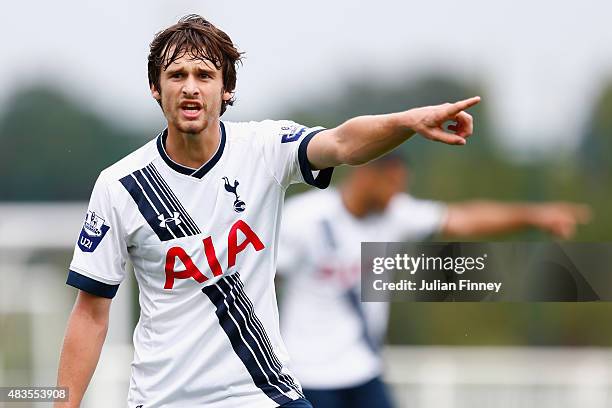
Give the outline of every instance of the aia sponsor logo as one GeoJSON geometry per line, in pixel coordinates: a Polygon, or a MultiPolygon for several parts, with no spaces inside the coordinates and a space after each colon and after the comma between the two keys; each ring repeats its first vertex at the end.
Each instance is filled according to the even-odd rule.
{"type": "MultiPolygon", "coordinates": [[[[205,238],[202,242],[207,264],[208,265],[197,265],[189,255],[182,247],[178,246],[171,247],[167,252],[165,262],[165,280],[164,289],[172,289],[176,279],[193,279],[199,283],[203,283],[210,279],[202,273],[202,269],[207,267],[212,273],[214,277],[222,275],[223,271],[216,252],[212,237],[210,236],[205,238]],[[185,269],[180,270],[176,270],[175,267],[178,259],[185,269]]],[[[247,249],[249,246],[257,252],[263,250],[265,246],[257,235],[245,221],[238,220],[231,227],[227,237],[227,249],[228,257],[227,261],[228,269],[235,266],[237,254],[247,249]],[[244,239],[238,244],[238,231],[244,236],[244,239]]]]}
{"type": "Polygon", "coordinates": [[[348,262],[332,258],[326,258],[326,260],[318,265],[315,277],[322,282],[320,283],[327,286],[332,285],[341,288],[352,288],[359,284],[361,276],[361,266],[360,262],[348,262]]]}

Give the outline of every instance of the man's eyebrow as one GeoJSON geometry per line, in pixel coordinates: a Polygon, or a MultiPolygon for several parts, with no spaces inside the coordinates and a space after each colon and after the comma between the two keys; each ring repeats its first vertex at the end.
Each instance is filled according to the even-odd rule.
{"type": "Polygon", "coordinates": [[[181,67],[174,67],[170,66],[164,70],[168,73],[173,73],[183,71],[183,68],[181,67]]]}
{"type": "Polygon", "coordinates": [[[201,73],[205,73],[211,75],[211,76],[216,74],[216,71],[211,68],[207,67],[199,67],[198,66],[197,71],[201,73]]]}

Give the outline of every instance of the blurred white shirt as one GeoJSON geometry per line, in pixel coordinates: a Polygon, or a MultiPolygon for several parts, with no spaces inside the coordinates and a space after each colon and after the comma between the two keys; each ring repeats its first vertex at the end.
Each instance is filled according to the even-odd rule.
{"type": "Polygon", "coordinates": [[[312,191],[298,196],[287,201],[281,227],[281,238],[277,270],[286,280],[280,311],[281,332],[291,358],[290,366],[305,388],[325,389],[350,387],[362,384],[381,374],[382,366],[377,347],[383,340],[387,325],[389,306],[386,302],[360,303],[360,264],[361,242],[423,241],[440,229],[446,213],[446,207],[442,203],[416,199],[406,194],[396,194],[385,211],[357,219],[346,209],[337,190],[329,189],[325,191],[312,191]]]}

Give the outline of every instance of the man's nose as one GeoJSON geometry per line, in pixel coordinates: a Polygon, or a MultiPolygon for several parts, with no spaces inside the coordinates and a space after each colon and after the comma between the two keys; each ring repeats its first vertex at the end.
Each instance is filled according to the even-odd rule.
{"type": "Polygon", "coordinates": [[[198,96],[199,94],[199,87],[198,89],[197,83],[194,77],[190,75],[191,76],[188,76],[183,85],[182,91],[183,95],[189,97],[198,96]]]}

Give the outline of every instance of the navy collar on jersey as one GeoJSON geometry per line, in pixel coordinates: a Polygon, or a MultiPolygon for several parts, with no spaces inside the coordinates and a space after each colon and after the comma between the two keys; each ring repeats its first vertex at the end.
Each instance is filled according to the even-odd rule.
{"type": "Polygon", "coordinates": [[[167,128],[157,137],[157,148],[160,155],[167,165],[177,172],[197,178],[201,178],[211,170],[220,159],[224,150],[226,142],[226,133],[224,124],[220,121],[220,133],[221,135],[219,147],[212,157],[198,169],[191,168],[180,164],[172,160],[168,155],[165,148],[168,132],[167,128]]]}

